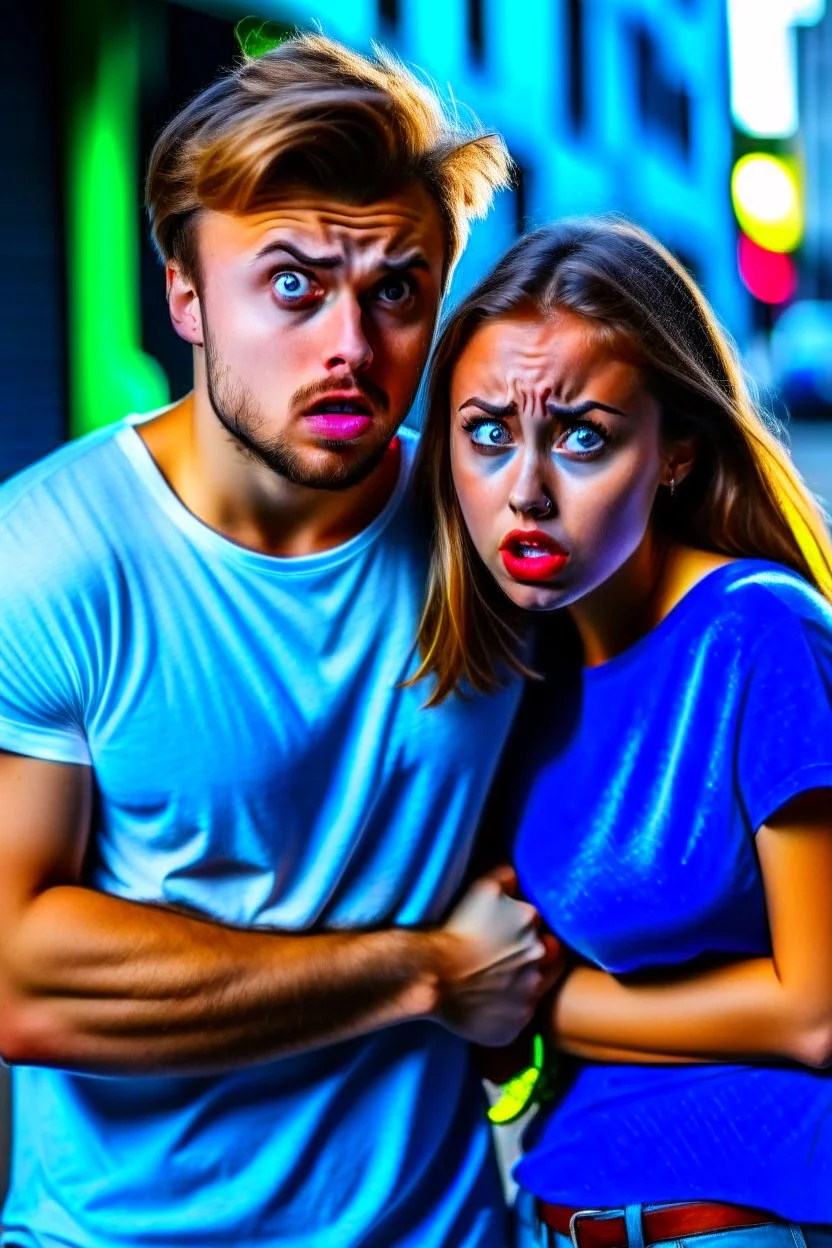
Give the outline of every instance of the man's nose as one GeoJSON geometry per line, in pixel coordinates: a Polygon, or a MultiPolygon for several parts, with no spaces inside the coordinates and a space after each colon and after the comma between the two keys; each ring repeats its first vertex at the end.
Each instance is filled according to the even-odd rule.
{"type": "Polygon", "coordinates": [[[328,369],[346,368],[352,372],[366,370],[372,362],[373,352],[366,332],[363,309],[357,300],[343,295],[333,305],[326,325],[325,364],[328,369]]]}

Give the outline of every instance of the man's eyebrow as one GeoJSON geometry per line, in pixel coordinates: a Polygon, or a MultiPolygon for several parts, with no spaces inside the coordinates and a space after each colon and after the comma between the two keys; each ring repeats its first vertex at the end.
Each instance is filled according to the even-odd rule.
{"type": "Polygon", "coordinates": [[[398,273],[413,269],[418,269],[429,271],[430,267],[426,257],[421,253],[417,252],[399,259],[392,259],[382,261],[379,267],[386,273],[398,273]]]}
{"type": "MultiPolygon", "coordinates": [[[[276,252],[285,252],[299,263],[315,268],[334,269],[344,264],[341,256],[313,256],[304,252],[295,244],[291,244],[283,240],[273,240],[262,247],[255,256],[255,262],[276,252]]],[[[414,269],[421,269],[429,271],[429,265],[425,256],[418,252],[400,259],[383,260],[378,267],[385,273],[399,273],[414,269]]]]}
{"type": "Polygon", "coordinates": [[[253,258],[257,261],[275,252],[283,252],[288,254],[300,263],[312,267],[328,269],[333,269],[343,264],[343,259],[339,256],[327,256],[317,257],[308,255],[295,245],[282,240],[274,240],[264,245],[253,258]]]}
{"type": "Polygon", "coordinates": [[[460,406],[459,410],[462,411],[469,407],[473,407],[481,410],[487,414],[496,417],[504,417],[511,416],[516,414],[516,404],[512,402],[505,405],[499,405],[493,404],[481,398],[474,396],[464,401],[460,406]]]}
{"type": "Polygon", "coordinates": [[[545,404],[547,411],[556,416],[571,419],[577,418],[594,409],[605,411],[609,413],[627,417],[627,413],[615,407],[593,399],[588,399],[574,406],[562,405],[549,401],[545,404]]]}

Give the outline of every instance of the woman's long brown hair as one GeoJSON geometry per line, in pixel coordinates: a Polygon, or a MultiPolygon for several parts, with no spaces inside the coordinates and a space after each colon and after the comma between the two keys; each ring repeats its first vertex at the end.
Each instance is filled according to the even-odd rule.
{"type": "Polygon", "coordinates": [[[652,519],[658,530],[689,546],[733,556],[770,559],[795,570],[832,601],[832,548],[823,513],[752,398],[733,347],[695,282],[665,248],[637,226],[616,220],[587,220],[557,223],[521,238],[453,313],[439,339],[431,367],[427,416],[417,468],[417,487],[433,522],[432,552],[426,603],[418,635],[421,663],[414,680],[435,677],[428,704],[438,703],[461,686],[492,692],[510,671],[528,674],[520,653],[521,616],[484,568],[466,530],[453,485],[450,458],[450,379],[464,347],[481,324],[527,310],[544,317],[562,308],[580,314],[617,342],[630,342],[640,360],[646,386],[661,404],[663,436],[669,440],[695,436],[698,448],[695,466],[672,498],[657,496],[652,519]]]}

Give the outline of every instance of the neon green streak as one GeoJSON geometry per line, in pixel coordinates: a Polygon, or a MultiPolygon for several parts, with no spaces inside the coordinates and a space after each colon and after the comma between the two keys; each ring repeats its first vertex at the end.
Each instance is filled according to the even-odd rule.
{"type": "Polygon", "coordinates": [[[496,1125],[505,1125],[515,1121],[537,1100],[535,1094],[541,1090],[545,1053],[543,1037],[537,1032],[533,1037],[532,1056],[532,1064],[520,1072],[502,1086],[500,1099],[487,1110],[489,1120],[496,1125]]]}
{"type": "Polygon", "coordinates": [[[69,57],[74,75],[69,94],[67,126],[67,205],[70,386],[70,436],[76,436],[107,424],[131,412],[149,410],[170,400],[167,379],[160,365],[142,351],[139,312],[139,177],[136,132],[139,42],[119,4],[102,1],[76,7],[74,42],[80,58],[69,57]]]}

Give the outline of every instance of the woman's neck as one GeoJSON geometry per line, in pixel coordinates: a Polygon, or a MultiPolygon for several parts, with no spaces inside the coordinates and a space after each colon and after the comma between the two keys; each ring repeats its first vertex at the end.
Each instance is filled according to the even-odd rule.
{"type": "Polygon", "coordinates": [[[649,531],[638,548],[616,573],[590,594],[566,608],[580,636],[586,666],[598,666],[621,653],[655,627],[694,585],[716,567],[733,560],[730,556],[694,549],[657,536],[649,531]]]}

